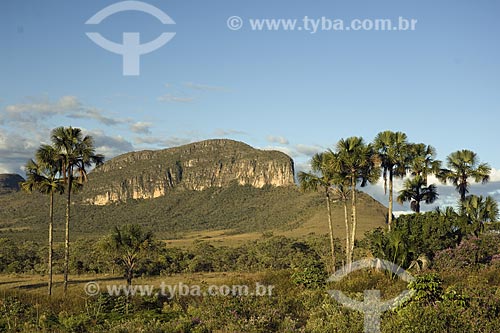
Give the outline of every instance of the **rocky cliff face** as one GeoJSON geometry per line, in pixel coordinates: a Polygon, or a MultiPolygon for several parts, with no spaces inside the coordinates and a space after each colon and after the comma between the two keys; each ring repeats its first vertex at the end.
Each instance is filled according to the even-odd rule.
{"type": "Polygon", "coordinates": [[[286,186],[294,184],[294,171],[293,160],[285,154],[275,151],[263,151],[255,149],[243,143],[230,140],[208,140],[174,148],[158,151],[143,151],[130,153],[119,156],[109,161],[91,173],[90,180],[84,191],[85,202],[97,205],[104,205],[115,202],[124,202],[130,199],[148,199],[168,195],[169,191],[176,189],[193,190],[199,191],[212,187],[224,187],[235,181],[241,185],[249,185],[259,188],[269,185],[274,186],[286,186]]]}
{"type": "Polygon", "coordinates": [[[6,194],[19,191],[20,187],[19,183],[24,181],[24,178],[19,175],[15,174],[0,174],[0,195],[2,194],[6,194]]]}

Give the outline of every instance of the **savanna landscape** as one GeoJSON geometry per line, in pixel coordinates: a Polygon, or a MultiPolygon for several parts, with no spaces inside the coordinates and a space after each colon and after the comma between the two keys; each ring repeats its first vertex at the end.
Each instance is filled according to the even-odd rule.
{"type": "Polygon", "coordinates": [[[188,0],[0,0],[0,332],[41,333],[492,333],[500,333],[500,156],[498,152],[500,113],[500,1],[457,0],[293,0],[212,1],[188,0]]]}
{"type": "MultiPolygon", "coordinates": [[[[142,199],[125,199],[103,205],[89,202],[100,189],[108,172],[113,174],[111,181],[121,178],[113,166],[116,162],[123,177],[133,177],[142,167],[125,155],[105,162],[105,156],[96,154],[92,136],[83,136],[79,128],[59,127],[51,131],[51,144],[42,144],[26,166],[26,179],[0,197],[2,207],[1,254],[2,330],[24,332],[139,332],[358,332],[363,330],[363,314],[345,307],[328,294],[328,290],[339,290],[362,302],[364,290],[381,290],[383,299],[391,299],[406,289],[414,291],[413,297],[382,315],[381,332],[495,332],[498,328],[500,239],[497,202],[492,198],[475,195],[469,192],[471,182],[488,182],[490,167],[472,151],[462,150],[450,153],[446,161],[438,161],[432,145],[411,143],[403,132],[382,131],[369,143],[358,137],[341,138],[336,146],[312,157],[310,172],[298,172],[298,184],[252,186],[242,183],[240,169],[229,183],[196,190],[189,189],[189,172],[198,172],[193,160],[203,161],[202,170],[208,170],[214,164],[222,171],[219,150],[236,165],[245,165],[236,159],[252,159],[254,167],[262,158],[259,151],[235,141],[213,140],[172,149],[189,152],[187,164],[182,153],[174,162],[184,175],[163,197],[142,199]],[[377,258],[390,261],[416,277],[410,283],[382,269],[365,269],[357,271],[338,281],[328,281],[329,276],[365,258],[377,258]],[[423,207],[434,202],[439,195],[436,185],[427,183],[430,176],[454,184],[457,194],[457,208],[445,207],[423,212],[423,207]],[[390,210],[394,202],[381,204],[362,191],[367,184],[381,181],[388,189],[388,200],[409,202],[413,213],[394,216],[390,210]],[[270,294],[206,294],[209,286],[242,286],[273,286],[270,294]],[[404,188],[394,194],[393,181],[404,177],[404,188]],[[88,284],[99,286],[96,293],[88,284]],[[174,286],[166,292],[162,285],[174,286]],[[154,291],[143,290],[144,286],[151,286],[154,291]],[[118,286],[118,292],[109,286],[118,286]]],[[[154,154],[145,160],[155,160],[154,154]]]]}

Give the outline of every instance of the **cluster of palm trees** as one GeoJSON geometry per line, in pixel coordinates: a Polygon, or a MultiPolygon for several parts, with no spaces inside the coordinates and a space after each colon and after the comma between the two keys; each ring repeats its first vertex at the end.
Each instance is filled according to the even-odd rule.
{"type": "Polygon", "coordinates": [[[26,181],[21,184],[23,189],[30,193],[35,191],[49,195],[50,200],[49,213],[49,235],[48,240],[49,244],[48,265],[48,294],[52,295],[53,239],[54,209],[54,195],[66,193],[65,240],[64,265],[64,293],[66,294],[68,286],[70,234],[71,206],[71,193],[82,187],[87,180],[88,171],[93,166],[102,165],[105,156],[96,153],[92,136],[84,136],[80,128],[58,127],[51,131],[51,145],[44,144],[40,146],[35,153],[35,157],[26,164],[26,181]]]}
{"type": "Polygon", "coordinates": [[[345,216],[346,246],[345,244],[347,265],[351,264],[357,225],[357,220],[356,201],[357,195],[356,188],[358,184],[363,187],[370,183],[377,183],[380,173],[380,169],[377,155],[372,144],[366,144],[361,137],[352,137],[338,141],[335,150],[329,150],[325,152],[317,154],[313,157],[311,167],[312,173],[300,172],[298,176],[301,187],[305,190],[321,188],[325,194],[327,206],[330,233],[331,251],[333,262],[333,271],[335,271],[335,261],[336,263],[330,201],[333,199],[340,200],[343,204],[345,216]],[[349,219],[347,203],[350,197],[351,203],[351,215],[349,219]]]}
{"type": "Polygon", "coordinates": [[[340,140],[334,149],[316,154],[311,160],[311,172],[300,172],[298,176],[301,188],[305,190],[320,190],[325,194],[330,234],[331,251],[334,272],[336,262],[331,211],[331,200],[343,202],[345,221],[346,238],[345,253],[348,267],[352,262],[357,223],[356,204],[356,186],[363,187],[369,183],[377,183],[381,176],[384,181],[384,191],[389,194],[387,220],[387,225],[389,232],[393,224],[394,179],[408,177],[405,181],[402,189],[396,199],[400,203],[409,202],[412,210],[416,213],[420,213],[422,201],[431,205],[438,197],[436,184],[428,184],[428,176],[433,175],[444,184],[451,181],[460,195],[460,207],[469,211],[484,222],[496,220],[498,213],[497,203],[490,197],[485,198],[468,195],[471,180],[484,183],[488,182],[491,169],[486,163],[480,163],[476,154],[469,150],[460,150],[449,155],[446,162],[446,168],[442,168],[442,162],[436,159],[436,151],[434,147],[421,143],[410,143],[405,132],[382,131],[377,135],[372,143],[365,143],[361,137],[352,137],[340,140]],[[351,200],[351,216],[348,215],[348,200],[351,200]],[[471,207],[476,207],[480,212],[475,212],[471,207]]]}

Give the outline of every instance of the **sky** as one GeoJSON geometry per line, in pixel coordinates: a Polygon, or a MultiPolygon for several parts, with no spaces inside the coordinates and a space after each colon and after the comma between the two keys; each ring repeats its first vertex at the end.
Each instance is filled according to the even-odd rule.
{"type": "MultiPolygon", "coordinates": [[[[59,126],[80,127],[95,138],[98,151],[108,158],[134,150],[167,148],[210,138],[228,138],[245,142],[257,148],[281,150],[294,158],[297,170],[306,170],[312,154],[334,146],[338,139],[361,135],[368,143],[382,130],[404,131],[411,142],[421,142],[435,146],[440,160],[458,149],[471,149],[493,168],[490,185],[473,185],[472,192],[500,198],[500,157],[498,153],[500,109],[500,2],[493,0],[397,0],[240,1],[149,0],[141,2],[167,15],[173,24],[166,24],[150,13],[131,9],[110,14],[97,24],[85,24],[89,19],[107,6],[118,3],[124,6],[133,2],[100,0],[1,0],[0,6],[0,173],[10,172],[24,174],[22,167],[40,144],[49,142],[50,129],[59,126]],[[124,75],[124,57],[102,48],[86,35],[98,32],[103,38],[118,44],[123,43],[125,33],[139,33],[140,43],[149,43],[164,33],[175,33],[174,37],[160,48],[139,57],[139,75],[124,75]],[[257,29],[255,21],[262,20],[296,20],[294,29],[257,29]],[[356,19],[364,23],[366,29],[327,29],[330,22],[341,22],[348,28],[356,19]],[[397,30],[384,31],[369,28],[371,23],[388,18],[397,30]],[[401,19],[417,20],[413,30],[399,26],[401,19]]],[[[440,200],[434,205],[453,205],[458,197],[451,186],[440,186],[440,200]]],[[[381,183],[366,190],[382,202],[386,202],[381,183]]],[[[408,205],[395,207],[400,211],[409,210],[408,205]]]]}

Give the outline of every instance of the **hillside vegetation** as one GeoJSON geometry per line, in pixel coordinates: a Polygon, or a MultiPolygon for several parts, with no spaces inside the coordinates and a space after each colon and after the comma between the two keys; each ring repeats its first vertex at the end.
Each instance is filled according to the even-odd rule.
{"type": "MultiPolygon", "coordinates": [[[[224,188],[211,188],[201,191],[193,191],[177,190],[164,197],[146,200],[130,200],[125,203],[118,203],[102,206],[83,204],[80,196],[75,196],[72,212],[76,222],[73,227],[74,238],[91,237],[98,237],[106,234],[116,226],[132,223],[138,224],[154,232],[159,239],[175,239],[194,234],[206,237],[215,229],[228,238],[237,234],[255,233],[258,238],[262,232],[271,230],[294,235],[305,235],[311,233],[322,234],[327,233],[328,227],[325,222],[324,199],[320,194],[312,192],[304,193],[295,187],[274,187],[268,186],[261,189],[233,184],[224,188]]],[[[45,196],[36,193],[28,194],[20,192],[0,197],[0,236],[24,240],[45,241],[48,204],[45,196]]],[[[384,225],[385,207],[362,192],[359,197],[360,213],[360,236],[365,231],[384,225]]],[[[63,241],[64,196],[55,196],[55,241],[63,241]]],[[[344,234],[343,207],[339,203],[333,205],[333,214],[337,237],[342,238],[344,234]]]]}

